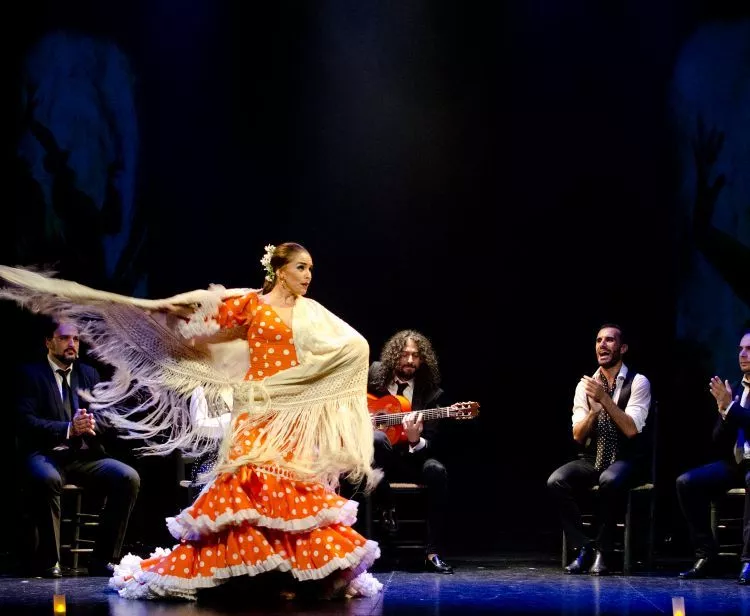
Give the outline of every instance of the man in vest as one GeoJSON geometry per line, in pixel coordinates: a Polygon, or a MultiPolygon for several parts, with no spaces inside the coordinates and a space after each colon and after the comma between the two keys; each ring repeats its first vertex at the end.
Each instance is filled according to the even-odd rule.
{"type": "Polygon", "coordinates": [[[613,534],[617,514],[623,509],[627,491],[638,482],[645,467],[645,458],[641,435],[646,423],[651,402],[651,388],[647,377],[629,370],[623,362],[623,356],[628,350],[621,326],[606,323],[598,331],[595,346],[598,368],[592,377],[583,376],[575,391],[572,415],[572,438],[583,447],[578,459],[565,464],[552,473],[547,482],[548,487],[557,503],[568,542],[577,549],[577,557],[563,569],[568,574],[588,573],[594,575],[605,575],[609,573],[608,556],[612,550],[613,534]],[[598,528],[595,537],[588,536],[583,527],[579,502],[580,496],[595,485],[599,487],[597,495],[598,509],[596,517],[598,528]]]}
{"type": "Polygon", "coordinates": [[[747,493],[745,499],[743,532],[742,567],[738,582],[743,585],[750,584],[750,443],[748,439],[750,435],[750,328],[744,330],[739,346],[739,364],[743,377],[741,381],[731,384],[715,375],[709,382],[709,389],[716,401],[718,414],[713,434],[714,441],[722,455],[722,459],[689,471],[679,476],[676,481],[678,499],[689,528],[697,559],[692,568],[679,574],[682,579],[702,578],[717,573],[717,558],[718,546],[710,528],[709,513],[711,500],[719,497],[732,487],[745,487],[747,493]]]}

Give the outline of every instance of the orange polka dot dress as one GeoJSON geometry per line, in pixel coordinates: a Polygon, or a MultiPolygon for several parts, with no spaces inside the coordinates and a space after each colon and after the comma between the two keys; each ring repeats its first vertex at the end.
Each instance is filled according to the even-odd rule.
{"type": "MultiPolygon", "coordinates": [[[[287,473],[246,465],[236,471],[222,474],[206,485],[194,503],[167,522],[169,530],[181,542],[170,551],[159,548],[147,561],[128,554],[118,566],[110,583],[125,598],[174,597],[194,600],[197,590],[213,587],[232,577],[246,575],[253,576],[272,570],[288,572],[297,580],[319,580],[335,573],[349,583],[351,594],[375,594],[382,586],[365,571],[379,555],[377,543],[365,539],[350,527],[356,520],[357,504],[341,497],[318,483],[297,480],[287,473]]],[[[246,374],[247,380],[261,380],[297,364],[293,332],[270,306],[264,305],[254,292],[243,297],[229,299],[221,306],[217,319],[221,327],[248,325],[247,341],[250,347],[250,365],[246,374]]],[[[230,459],[245,455],[263,428],[241,431],[230,452],[230,459]]],[[[243,420],[244,414],[234,418],[235,424],[243,420]]]]}

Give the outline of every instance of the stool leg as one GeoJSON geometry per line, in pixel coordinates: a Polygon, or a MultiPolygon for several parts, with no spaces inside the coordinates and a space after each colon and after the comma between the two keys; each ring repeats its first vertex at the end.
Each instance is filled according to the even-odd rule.
{"type": "Polygon", "coordinates": [[[79,559],[79,551],[78,553],[79,546],[82,503],[82,493],[78,490],[75,500],[75,514],[73,520],[73,538],[71,542],[73,558],[72,559],[72,565],[74,570],[78,569],[79,559]]]}
{"type": "Polygon", "coordinates": [[[655,490],[651,489],[649,496],[650,500],[649,515],[648,541],[646,563],[649,570],[652,570],[653,566],[654,550],[656,527],[655,517],[656,507],[656,497],[655,490]]]}
{"type": "Polygon", "coordinates": [[[626,509],[624,530],[623,569],[625,575],[629,575],[631,570],[632,531],[631,527],[632,517],[632,491],[628,492],[626,509]]]}
{"type": "Polygon", "coordinates": [[[719,540],[718,533],[718,505],[716,501],[712,501],[711,504],[710,517],[711,531],[714,538],[718,545],[719,540]]]}

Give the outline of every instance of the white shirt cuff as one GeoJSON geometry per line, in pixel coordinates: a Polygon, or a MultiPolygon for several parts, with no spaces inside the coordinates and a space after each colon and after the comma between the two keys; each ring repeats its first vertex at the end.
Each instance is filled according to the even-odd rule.
{"type": "Polygon", "coordinates": [[[426,446],[426,440],[422,437],[420,437],[419,441],[416,445],[412,446],[413,445],[409,444],[409,453],[413,453],[422,449],[426,446]]]}

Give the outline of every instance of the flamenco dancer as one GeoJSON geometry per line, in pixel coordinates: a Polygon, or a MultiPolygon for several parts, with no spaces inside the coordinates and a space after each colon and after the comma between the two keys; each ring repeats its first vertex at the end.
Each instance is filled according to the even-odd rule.
{"type": "Polygon", "coordinates": [[[195,599],[199,590],[216,587],[231,579],[274,571],[287,573],[296,583],[317,580],[321,596],[374,596],[383,586],[365,570],[381,555],[377,544],[352,530],[358,505],[335,492],[341,476],[372,488],[380,477],[372,470],[373,430],[366,400],[369,349],[366,340],[350,326],[315,301],[305,297],[311,280],[313,264],[309,251],[297,243],[286,243],[268,247],[261,261],[266,271],[263,289],[228,289],[215,285],[162,300],[148,300],[112,294],[23,269],[0,266],[0,276],[7,284],[0,294],[32,310],[75,322],[96,357],[115,368],[112,379],[82,393],[92,409],[100,409],[126,438],[143,439],[142,454],[165,454],[178,450],[200,453],[221,438],[218,460],[195,502],[166,523],[178,543],[171,549],[160,548],[145,560],[129,554],[117,565],[109,584],[123,597],[137,599],[170,598],[195,599]],[[136,408],[125,403],[134,399],[144,400],[136,408]]]}

